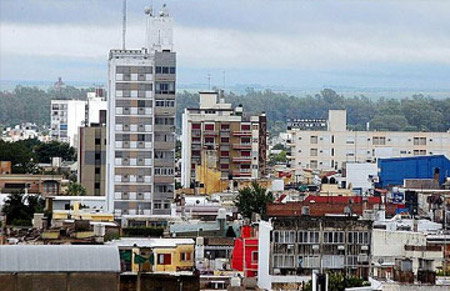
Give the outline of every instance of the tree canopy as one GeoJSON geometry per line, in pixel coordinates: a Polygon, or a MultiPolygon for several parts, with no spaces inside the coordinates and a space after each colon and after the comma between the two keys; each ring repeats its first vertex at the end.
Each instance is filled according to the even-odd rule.
{"type": "Polygon", "coordinates": [[[266,215],[266,204],[274,201],[274,197],[272,193],[265,188],[261,186],[256,182],[254,181],[251,186],[247,186],[239,190],[239,192],[235,199],[235,203],[238,208],[239,213],[245,218],[251,218],[252,213],[256,213],[260,214],[263,219],[266,215]]]}
{"type": "Polygon", "coordinates": [[[69,144],[56,141],[53,141],[49,143],[43,143],[36,139],[30,139],[14,142],[8,142],[0,140],[0,161],[12,161],[12,173],[35,173],[40,170],[36,169],[36,163],[51,163],[51,157],[60,157],[64,160],[76,160],[75,151],[69,144]]]}
{"type": "Polygon", "coordinates": [[[34,213],[43,213],[45,205],[45,200],[41,196],[35,195],[25,195],[19,192],[11,194],[6,198],[2,211],[6,217],[6,221],[7,225],[14,225],[27,226],[31,225],[31,220],[33,219],[34,213]]]}

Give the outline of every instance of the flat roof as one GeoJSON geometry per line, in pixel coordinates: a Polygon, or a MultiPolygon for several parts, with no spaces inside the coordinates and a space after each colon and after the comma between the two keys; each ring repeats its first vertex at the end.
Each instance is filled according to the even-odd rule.
{"type": "Polygon", "coordinates": [[[170,248],[175,247],[179,245],[194,245],[195,243],[193,239],[168,238],[135,238],[129,237],[131,238],[122,238],[118,240],[114,240],[107,243],[109,245],[113,245],[119,247],[131,247],[135,246],[140,247],[146,247],[150,248],[155,247],[166,247],[170,248]]]}

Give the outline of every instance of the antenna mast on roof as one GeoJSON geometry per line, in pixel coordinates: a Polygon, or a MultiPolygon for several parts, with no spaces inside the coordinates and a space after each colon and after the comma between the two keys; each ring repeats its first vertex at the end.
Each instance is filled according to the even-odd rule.
{"type": "Polygon", "coordinates": [[[125,46],[126,32],[126,0],[123,0],[123,15],[122,32],[122,49],[125,50],[125,46]]]}

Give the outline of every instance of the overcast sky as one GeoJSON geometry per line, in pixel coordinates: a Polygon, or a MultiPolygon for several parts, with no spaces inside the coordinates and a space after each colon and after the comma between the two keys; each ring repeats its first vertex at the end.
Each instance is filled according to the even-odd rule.
{"type": "MultiPolygon", "coordinates": [[[[213,84],[222,85],[225,70],[227,84],[252,83],[268,86],[306,87],[339,86],[401,88],[424,88],[433,89],[450,88],[450,1],[334,1],[204,0],[175,0],[161,1],[128,0],[127,48],[140,48],[144,45],[145,25],[144,7],[153,3],[156,8],[166,2],[175,20],[174,37],[178,63],[178,83],[205,83],[207,74],[211,72],[213,84]]],[[[0,0],[0,80],[54,80],[59,76],[68,81],[106,82],[108,50],[121,47],[121,22],[122,0],[0,0]]]]}

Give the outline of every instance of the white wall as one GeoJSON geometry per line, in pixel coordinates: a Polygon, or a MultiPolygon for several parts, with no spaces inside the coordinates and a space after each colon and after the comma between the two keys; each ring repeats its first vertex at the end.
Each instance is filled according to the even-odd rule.
{"type": "Polygon", "coordinates": [[[373,177],[377,175],[377,165],[372,163],[348,163],[346,167],[346,175],[347,185],[351,184],[353,188],[361,188],[365,191],[372,188],[372,184],[369,179],[369,176],[373,176],[373,177]]]}

